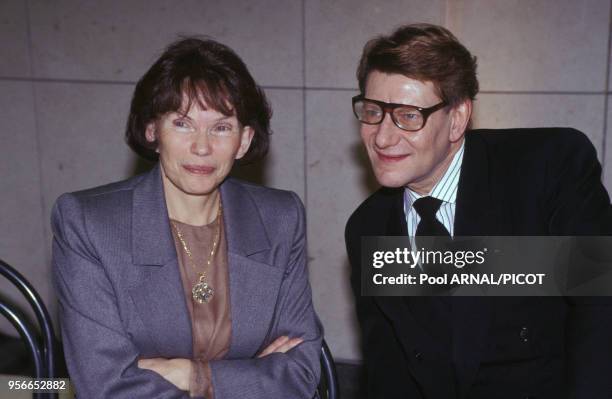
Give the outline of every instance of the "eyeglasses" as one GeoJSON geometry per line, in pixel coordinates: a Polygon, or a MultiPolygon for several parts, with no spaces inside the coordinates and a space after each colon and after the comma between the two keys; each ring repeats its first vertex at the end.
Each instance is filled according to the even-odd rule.
{"type": "Polygon", "coordinates": [[[408,131],[417,131],[423,128],[429,116],[436,111],[445,107],[447,104],[443,101],[431,107],[425,108],[404,104],[389,103],[365,98],[363,95],[358,95],[352,98],[353,111],[357,119],[361,122],[367,124],[374,125],[382,123],[386,114],[389,113],[394,124],[401,129],[408,131]]]}

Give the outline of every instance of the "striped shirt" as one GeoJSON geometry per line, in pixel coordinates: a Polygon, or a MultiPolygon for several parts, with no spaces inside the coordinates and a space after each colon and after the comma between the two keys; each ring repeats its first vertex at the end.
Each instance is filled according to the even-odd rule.
{"type": "MultiPolygon", "coordinates": [[[[444,225],[452,237],[454,236],[454,223],[457,191],[464,151],[464,142],[454,156],[452,161],[448,168],[440,180],[432,189],[429,195],[442,201],[440,208],[436,214],[436,219],[444,225]]],[[[412,205],[414,201],[422,197],[422,196],[406,187],[404,191],[404,212],[406,219],[408,234],[410,237],[412,248],[416,248],[414,235],[415,236],[420,217],[412,205]]]]}

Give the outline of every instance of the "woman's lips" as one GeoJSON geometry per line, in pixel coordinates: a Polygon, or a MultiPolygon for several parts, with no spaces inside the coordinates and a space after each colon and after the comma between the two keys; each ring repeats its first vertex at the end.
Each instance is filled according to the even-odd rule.
{"type": "Polygon", "coordinates": [[[185,169],[189,172],[195,174],[206,175],[210,174],[214,172],[215,168],[210,166],[190,165],[183,165],[184,170],[185,169]]]}

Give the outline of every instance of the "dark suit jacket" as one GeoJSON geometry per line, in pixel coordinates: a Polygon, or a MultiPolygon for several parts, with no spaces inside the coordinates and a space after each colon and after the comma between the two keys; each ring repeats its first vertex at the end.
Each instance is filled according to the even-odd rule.
{"type": "MultiPolygon", "coordinates": [[[[68,369],[80,399],[188,398],[189,394],[177,389],[156,373],[138,368],[136,362],[141,357],[192,358],[192,329],[178,267],[177,257],[166,208],[159,166],[148,173],[122,182],[59,197],[53,212],[53,275],[59,298],[61,329],[68,369]]],[[[232,331],[229,351],[224,359],[210,362],[215,399],[254,398],[312,398],[319,379],[322,330],[313,308],[306,267],[306,234],[303,204],[294,193],[266,188],[228,179],[220,186],[227,243],[232,331]],[[256,354],[280,335],[304,338],[304,342],[285,354],[276,353],[257,360],[256,354]]]]}
{"type": "MultiPolygon", "coordinates": [[[[349,219],[346,229],[346,244],[352,271],[352,283],[361,330],[368,391],[370,398],[540,398],[612,398],[612,307],[608,298],[518,297],[455,297],[450,299],[449,335],[452,340],[451,349],[445,350],[426,327],[418,321],[417,311],[430,298],[360,297],[360,241],[362,236],[407,234],[403,209],[402,189],[383,188],[364,201],[349,219]]],[[[454,227],[456,236],[510,235],[612,235],[610,200],[601,182],[601,169],[590,141],[581,133],[571,129],[517,129],[513,130],[477,130],[466,133],[465,150],[458,190],[454,227]]]]}

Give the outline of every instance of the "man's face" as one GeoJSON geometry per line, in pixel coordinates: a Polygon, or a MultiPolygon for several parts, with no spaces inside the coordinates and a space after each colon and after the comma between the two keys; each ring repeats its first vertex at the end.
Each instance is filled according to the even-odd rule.
{"type": "MultiPolygon", "coordinates": [[[[386,115],[381,124],[373,125],[361,124],[361,135],[368,153],[376,178],[381,185],[389,187],[399,187],[406,186],[421,194],[428,194],[436,183],[440,180],[462,142],[465,125],[457,123],[457,109],[444,108],[431,114],[427,120],[424,127],[417,131],[405,131],[395,125],[390,115],[386,115]]],[[[373,100],[410,105],[426,108],[438,104],[441,100],[436,93],[432,82],[423,82],[397,74],[390,74],[374,71],[369,74],[366,84],[365,97],[373,100]]]]}

